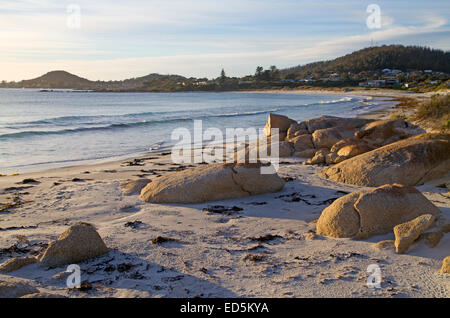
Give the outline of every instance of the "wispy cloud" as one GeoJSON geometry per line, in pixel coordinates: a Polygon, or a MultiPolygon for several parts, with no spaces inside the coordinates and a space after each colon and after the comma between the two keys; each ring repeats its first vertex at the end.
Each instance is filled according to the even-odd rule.
{"type": "Polygon", "coordinates": [[[69,29],[66,25],[68,14],[65,6],[69,3],[53,0],[36,0],[8,1],[0,0],[0,79],[17,80],[36,76],[53,69],[64,69],[92,79],[118,79],[155,72],[164,73],[176,73],[188,76],[216,76],[223,66],[229,75],[243,75],[252,73],[257,65],[286,67],[338,56],[366,46],[372,41],[378,44],[389,44],[394,43],[428,45],[448,50],[450,27],[446,18],[450,15],[450,9],[445,1],[379,1],[382,12],[382,29],[370,31],[366,26],[366,4],[356,0],[337,3],[323,0],[316,1],[234,0],[227,1],[207,0],[188,1],[132,0],[126,2],[73,0],[82,10],[81,29],[69,29]]]}

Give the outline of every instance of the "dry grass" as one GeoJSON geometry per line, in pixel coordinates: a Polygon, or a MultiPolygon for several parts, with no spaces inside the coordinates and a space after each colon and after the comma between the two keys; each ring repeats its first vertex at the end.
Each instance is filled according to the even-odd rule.
{"type": "MultiPolygon", "coordinates": [[[[401,102],[395,106],[401,110],[414,110],[414,114],[410,117],[408,116],[410,119],[422,122],[426,125],[444,131],[448,131],[450,128],[450,95],[441,95],[437,94],[432,96],[431,98],[425,101],[421,101],[417,99],[408,97],[393,99],[396,101],[401,102]]],[[[406,116],[402,113],[394,113],[391,117],[391,119],[402,118],[406,119],[406,116]]]]}
{"type": "Polygon", "coordinates": [[[417,104],[415,115],[415,119],[422,121],[426,121],[435,122],[442,130],[446,130],[450,129],[450,95],[434,95],[427,101],[417,104]]]}

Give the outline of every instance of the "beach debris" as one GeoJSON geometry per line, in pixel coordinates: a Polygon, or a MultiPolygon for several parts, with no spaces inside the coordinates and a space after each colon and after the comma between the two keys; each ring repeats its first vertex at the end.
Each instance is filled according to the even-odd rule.
{"type": "Polygon", "coordinates": [[[20,187],[8,187],[3,190],[3,193],[16,192],[25,190],[31,188],[33,188],[33,186],[22,186],[20,187]]]}
{"type": "Polygon", "coordinates": [[[440,272],[442,274],[450,274],[450,256],[447,256],[443,261],[442,266],[440,272]]]}
{"type": "Polygon", "coordinates": [[[284,238],[282,237],[283,236],[277,235],[268,234],[263,236],[257,237],[250,237],[249,239],[253,241],[263,242],[267,242],[280,238],[284,238]]]}
{"type": "Polygon", "coordinates": [[[102,170],[101,172],[108,173],[115,173],[118,171],[114,169],[104,169],[106,170],[102,170]]]}
{"type": "Polygon", "coordinates": [[[257,206],[266,205],[269,203],[264,201],[263,201],[261,202],[255,202],[245,203],[248,205],[252,205],[257,206]]]}
{"type": "Polygon", "coordinates": [[[450,169],[450,135],[440,134],[422,134],[384,146],[380,148],[364,153],[322,170],[319,174],[324,177],[334,181],[355,185],[376,187],[388,183],[397,183],[405,185],[419,185],[426,181],[441,177],[447,173],[450,169]]]}
{"type": "Polygon", "coordinates": [[[9,273],[17,270],[25,266],[36,263],[38,258],[34,257],[14,257],[16,258],[12,258],[5,262],[1,264],[0,265],[0,273],[9,273]]]}
{"type": "Polygon", "coordinates": [[[397,253],[402,253],[406,252],[415,240],[426,230],[434,223],[435,219],[434,215],[428,214],[424,214],[408,222],[396,225],[393,230],[395,235],[395,247],[397,253]]]}
{"type": "Polygon", "coordinates": [[[260,254],[247,254],[243,259],[244,261],[259,262],[264,261],[267,257],[266,255],[260,254]]]}
{"type": "Polygon", "coordinates": [[[83,182],[86,180],[79,178],[74,178],[70,181],[75,182],[83,182]]]}
{"type": "Polygon", "coordinates": [[[317,223],[317,234],[325,236],[340,238],[351,237],[360,239],[367,238],[374,235],[388,233],[397,225],[406,221],[409,221],[423,214],[431,214],[435,216],[440,215],[440,210],[435,206],[421,193],[413,187],[396,184],[385,185],[371,190],[362,190],[353,192],[334,201],[331,205],[324,209],[317,223]]]}
{"type": "Polygon", "coordinates": [[[21,196],[16,196],[13,198],[13,202],[9,203],[0,203],[0,212],[5,212],[10,210],[11,209],[16,208],[20,206],[24,203],[20,197],[21,196]]]}
{"type": "Polygon", "coordinates": [[[137,229],[142,223],[142,221],[136,220],[137,221],[132,221],[125,223],[124,227],[130,227],[134,229],[137,229]]]}
{"type": "Polygon", "coordinates": [[[92,224],[81,222],[68,228],[57,240],[50,243],[48,247],[38,261],[44,266],[55,267],[67,264],[77,263],[86,260],[100,256],[107,253],[108,249],[92,224]]]}
{"type": "Polygon", "coordinates": [[[261,168],[266,168],[270,169],[270,167],[261,163],[254,163],[252,164],[211,164],[168,174],[154,180],[145,187],[141,192],[140,198],[146,202],[159,203],[197,203],[243,197],[260,194],[279,191],[284,187],[285,181],[276,174],[261,174],[261,168]]]}
{"type": "Polygon", "coordinates": [[[150,179],[146,179],[142,179],[134,180],[126,182],[121,183],[120,186],[124,195],[131,195],[140,193],[143,188],[149,183],[152,181],[150,179]]]}
{"type": "Polygon", "coordinates": [[[143,166],[146,164],[143,161],[143,159],[134,159],[131,161],[125,162],[124,165],[127,166],[143,166]]]}
{"type": "Polygon", "coordinates": [[[228,207],[220,205],[215,205],[213,206],[209,206],[205,208],[202,209],[202,211],[212,213],[216,213],[221,214],[230,215],[234,214],[243,210],[242,208],[236,206],[228,207]]]}
{"type": "Polygon", "coordinates": [[[172,238],[160,236],[158,236],[153,239],[152,240],[152,244],[161,244],[167,242],[179,242],[180,240],[172,238]]]}
{"type": "Polygon", "coordinates": [[[24,184],[36,183],[40,183],[40,182],[34,179],[30,178],[25,178],[27,179],[23,179],[21,183],[24,184]]]}

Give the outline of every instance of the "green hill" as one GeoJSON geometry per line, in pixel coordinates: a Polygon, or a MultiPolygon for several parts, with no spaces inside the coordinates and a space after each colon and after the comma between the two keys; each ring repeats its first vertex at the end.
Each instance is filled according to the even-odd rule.
{"type": "Polygon", "coordinates": [[[423,47],[415,46],[389,45],[391,46],[369,47],[329,61],[317,62],[285,69],[281,70],[281,74],[287,77],[301,78],[305,76],[311,76],[320,77],[328,73],[344,73],[349,72],[353,73],[372,72],[386,68],[393,69],[398,69],[403,71],[414,70],[430,70],[450,73],[450,52],[423,47]]]}

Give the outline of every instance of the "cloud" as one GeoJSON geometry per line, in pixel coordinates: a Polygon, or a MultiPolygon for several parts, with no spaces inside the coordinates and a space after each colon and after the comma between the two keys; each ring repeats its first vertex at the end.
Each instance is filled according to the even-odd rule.
{"type": "Polygon", "coordinates": [[[367,29],[365,22],[367,15],[366,6],[355,0],[337,3],[323,0],[314,1],[236,0],[225,1],[211,0],[186,1],[132,0],[125,2],[75,0],[66,2],[51,0],[42,0],[0,1],[0,59],[1,79],[16,80],[34,77],[53,69],[63,69],[91,79],[117,79],[145,75],[152,72],[181,74],[187,76],[216,77],[223,66],[230,76],[239,76],[253,73],[257,65],[285,67],[331,58],[368,46],[372,40],[377,44],[388,44],[393,43],[430,45],[449,50],[449,28],[446,16],[447,9],[438,9],[437,3],[423,4],[418,1],[410,1],[405,10],[405,3],[379,1],[382,8],[382,29],[373,31],[367,29]],[[81,5],[81,29],[70,29],[66,27],[67,17],[66,6],[69,2],[81,5]]]}

